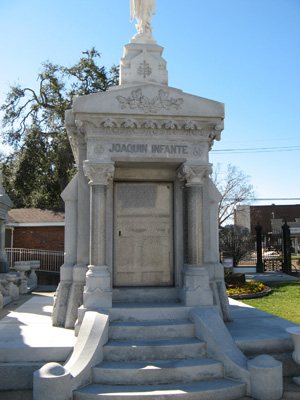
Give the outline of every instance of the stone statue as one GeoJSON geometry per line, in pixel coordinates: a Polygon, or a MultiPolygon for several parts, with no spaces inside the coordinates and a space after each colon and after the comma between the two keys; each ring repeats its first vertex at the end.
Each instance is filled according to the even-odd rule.
{"type": "Polygon", "coordinates": [[[134,21],[133,20],[135,14],[137,22],[136,27],[138,34],[148,33],[152,34],[151,19],[151,14],[155,15],[155,0],[130,0],[130,21],[134,21]]]}

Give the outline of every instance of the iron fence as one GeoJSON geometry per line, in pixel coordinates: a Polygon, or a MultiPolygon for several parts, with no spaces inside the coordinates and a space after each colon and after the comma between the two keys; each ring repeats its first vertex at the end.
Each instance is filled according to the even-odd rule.
{"type": "MultiPolygon", "coordinates": [[[[282,253],[270,252],[267,252],[263,253],[262,258],[264,266],[264,271],[280,271],[282,270],[282,266],[283,258],[281,254],[282,253]]],[[[243,259],[239,261],[238,266],[239,267],[253,266],[255,267],[257,263],[257,258],[256,254],[249,254],[251,255],[246,255],[243,259]]]]}
{"type": "Polygon", "coordinates": [[[6,248],[6,251],[9,264],[9,268],[13,268],[14,262],[19,261],[23,261],[40,260],[40,267],[38,271],[59,272],[61,266],[64,262],[64,252],[60,251],[39,250],[33,249],[11,248],[6,248]]]}

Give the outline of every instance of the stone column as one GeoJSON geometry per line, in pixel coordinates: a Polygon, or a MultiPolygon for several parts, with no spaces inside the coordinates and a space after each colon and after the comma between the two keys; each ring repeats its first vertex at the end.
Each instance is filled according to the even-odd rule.
{"type": "Polygon", "coordinates": [[[83,304],[83,294],[86,283],[86,274],[88,270],[89,258],[90,227],[89,224],[90,212],[89,208],[90,202],[90,189],[83,171],[83,162],[86,158],[86,143],[81,131],[76,129],[75,132],[76,142],[78,171],[77,176],[77,192],[76,197],[77,201],[76,206],[76,237],[74,242],[76,250],[74,251],[75,262],[72,268],[72,274],[71,278],[72,284],[70,288],[67,311],[65,321],[65,327],[73,329],[78,316],[78,310],[83,304]]]}
{"type": "Polygon", "coordinates": [[[188,306],[202,306],[213,305],[213,294],[209,285],[209,276],[203,264],[204,260],[203,236],[205,233],[203,227],[203,188],[205,180],[211,172],[211,164],[191,164],[187,162],[182,165],[178,171],[178,176],[180,180],[186,182],[187,194],[187,237],[184,239],[187,240],[187,263],[184,267],[184,278],[182,296],[183,303],[188,306]]]}
{"type": "Polygon", "coordinates": [[[86,287],[84,293],[84,307],[88,309],[100,309],[112,307],[112,291],[111,276],[106,261],[106,187],[113,178],[114,170],[114,162],[108,161],[98,162],[84,161],[84,172],[89,181],[90,189],[90,263],[86,277],[86,287]]]}
{"type": "Polygon", "coordinates": [[[6,273],[10,270],[9,269],[6,252],[5,249],[5,227],[7,220],[7,214],[9,210],[13,207],[13,204],[9,197],[5,192],[5,191],[2,185],[2,172],[0,169],[0,273],[6,273]]]}
{"type": "Polygon", "coordinates": [[[66,326],[66,320],[69,309],[72,308],[73,302],[70,303],[70,292],[72,287],[73,267],[76,262],[77,242],[77,198],[78,186],[77,181],[78,179],[77,174],[71,181],[62,193],[61,196],[65,203],[65,244],[64,263],[60,268],[60,281],[56,295],[52,316],[53,326],[62,327],[73,328],[77,317],[77,309],[82,303],[76,308],[73,324],[73,326],[66,326]]]}

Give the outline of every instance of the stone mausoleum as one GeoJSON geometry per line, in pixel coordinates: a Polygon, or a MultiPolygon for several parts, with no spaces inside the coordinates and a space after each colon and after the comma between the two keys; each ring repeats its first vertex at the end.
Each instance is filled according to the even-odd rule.
{"type": "Polygon", "coordinates": [[[77,319],[77,308],[83,304],[85,308],[110,308],[115,301],[143,301],[174,300],[190,306],[214,306],[227,321],[230,317],[223,279],[223,266],[219,263],[217,211],[220,195],[209,177],[213,168],[209,161],[209,152],[215,140],[220,140],[224,117],[224,104],[184,93],[180,90],[168,86],[168,74],[165,61],[162,57],[163,48],[158,45],[151,35],[137,34],[124,49],[120,65],[120,85],[105,92],[74,98],[72,110],[66,112],[66,125],[78,169],[77,174],[62,194],[66,208],[65,264],[61,267],[61,282],[58,294],[58,302],[54,315],[54,324],[72,329],[77,319]]]}
{"type": "Polygon", "coordinates": [[[282,393],[282,365],[270,357],[252,361],[251,365],[235,344],[223,322],[232,320],[224,284],[223,267],[219,262],[218,239],[218,203],[221,197],[210,178],[212,169],[208,153],[223,130],[224,104],[188,94],[168,86],[166,63],[162,56],[163,50],[152,37],[151,14],[155,12],[155,0],[131,0],[131,16],[136,15],[138,32],[125,47],[120,64],[120,85],[105,92],[74,98],[72,110],[66,111],[66,126],[78,169],[76,175],[62,194],[66,206],[65,233],[65,258],[53,313],[53,325],[74,329],[78,338],[72,354],[64,366],[50,362],[34,373],[33,400],[82,400],[103,398],[117,399],[239,399],[251,393],[264,400],[278,400],[282,393]],[[262,376],[265,380],[263,387],[257,383],[262,376]]]}

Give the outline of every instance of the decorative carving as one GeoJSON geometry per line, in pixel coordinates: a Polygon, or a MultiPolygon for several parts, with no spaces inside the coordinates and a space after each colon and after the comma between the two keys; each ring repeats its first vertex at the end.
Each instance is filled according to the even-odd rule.
{"type": "Polygon", "coordinates": [[[113,178],[114,173],[115,169],[114,164],[113,162],[96,162],[84,161],[83,164],[83,168],[85,176],[89,179],[89,184],[92,185],[108,185],[110,180],[114,179],[113,178]]]}
{"type": "Polygon", "coordinates": [[[95,145],[94,149],[94,153],[97,154],[103,154],[104,150],[103,146],[100,144],[96,144],[98,145],[95,145]]]}
{"type": "Polygon", "coordinates": [[[122,109],[129,107],[131,109],[139,109],[146,113],[158,113],[162,109],[170,110],[172,109],[179,110],[184,101],[182,98],[176,99],[169,97],[169,93],[161,89],[159,91],[158,96],[157,96],[151,100],[147,97],[142,94],[142,90],[140,88],[131,92],[131,97],[116,96],[120,104],[122,109]]]}
{"type": "Polygon", "coordinates": [[[123,124],[122,126],[125,128],[130,128],[132,129],[137,127],[138,125],[136,121],[132,119],[127,119],[123,124]]]}
{"type": "Polygon", "coordinates": [[[185,123],[183,127],[186,130],[195,130],[196,128],[196,126],[194,122],[193,121],[189,121],[185,123]]]}
{"type": "MultiPolygon", "coordinates": [[[[210,121],[196,120],[190,120],[183,117],[174,117],[171,119],[162,119],[158,117],[152,118],[151,119],[155,125],[155,132],[152,132],[149,128],[145,129],[145,125],[148,120],[148,116],[136,115],[135,118],[125,118],[121,115],[112,118],[110,117],[103,118],[99,117],[88,120],[86,119],[76,119],[77,131],[73,124],[69,129],[75,128],[76,133],[76,137],[82,137],[84,141],[84,136],[103,133],[107,134],[136,135],[147,136],[150,134],[154,134],[157,136],[168,136],[185,137],[190,136],[201,137],[214,140],[214,139],[218,140],[221,132],[218,128],[223,125],[212,124],[210,121]]],[[[137,97],[137,103],[130,106],[130,107],[135,108],[139,107],[139,101],[137,97]]],[[[123,97],[123,101],[127,100],[123,97]]],[[[126,103],[123,107],[127,107],[126,103]]]]}
{"type": "Polygon", "coordinates": [[[165,129],[170,130],[176,129],[177,128],[175,122],[172,120],[171,120],[167,122],[163,125],[165,129]]]}
{"type": "Polygon", "coordinates": [[[223,122],[220,124],[215,126],[214,130],[217,131],[222,131],[224,128],[224,123],[223,122]]]}
{"type": "Polygon", "coordinates": [[[80,164],[79,163],[79,153],[77,145],[75,138],[76,130],[76,128],[70,128],[67,126],[66,126],[68,137],[70,144],[74,157],[76,165],[80,164]]]}
{"type": "Polygon", "coordinates": [[[198,145],[199,146],[195,146],[193,149],[193,154],[196,156],[200,157],[203,153],[203,149],[202,147],[198,145]]]}
{"type": "Polygon", "coordinates": [[[149,64],[144,60],[144,62],[140,64],[140,66],[137,71],[138,74],[144,78],[146,78],[152,74],[152,70],[149,64]]]}
{"type": "Polygon", "coordinates": [[[144,127],[147,129],[153,129],[157,128],[157,126],[155,122],[156,121],[151,120],[147,120],[144,124],[144,127]]]}
{"type": "Polygon", "coordinates": [[[74,156],[75,162],[78,167],[79,163],[79,148],[80,146],[84,146],[86,145],[85,140],[85,135],[84,131],[82,127],[78,128],[76,126],[72,125],[66,124],[67,133],[71,147],[74,156]]]}
{"type": "Polygon", "coordinates": [[[212,165],[210,164],[202,164],[194,165],[184,164],[177,170],[177,174],[180,181],[186,181],[186,185],[187,187],[196,186],[203,186],[204,184],[205,179],[212,173],[212,165]]]}
{"type": "Polygon", "coordinates": [[[103,122],[103,126],[106,128],[112,128],[116,126],[116,124],[112,119],[108,118],[103,122]]]}

